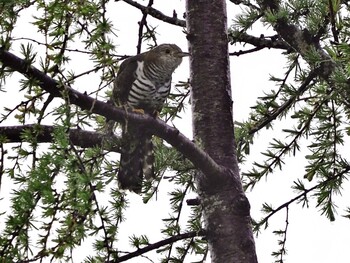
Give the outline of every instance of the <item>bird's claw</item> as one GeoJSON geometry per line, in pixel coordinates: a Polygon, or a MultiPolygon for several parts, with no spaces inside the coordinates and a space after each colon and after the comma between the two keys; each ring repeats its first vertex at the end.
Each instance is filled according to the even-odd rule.
{"type": "Polygon", "coordinates": [[[131,110],[136,113],[143,114],[145,113],[143,109],[137,108],[138,109],[135,108],[131,110]]]}

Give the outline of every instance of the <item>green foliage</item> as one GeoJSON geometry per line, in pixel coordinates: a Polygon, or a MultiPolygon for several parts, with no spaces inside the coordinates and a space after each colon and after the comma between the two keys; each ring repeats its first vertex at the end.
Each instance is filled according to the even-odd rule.
{"type": "MultiPolygon", "coordinates": [[[[235,20],[233,22],[233,28],[238,28],[241,30],[246,30],[251,28],[252,26],[261,16],[258,11],[259,10],[249,8],[245,8],[240,14],[236,16],[235,20]]],[[[235,32],[236,34],[239,32],[235,32]]]]}
{"type": "Polygon", "coordinates": [[[190,86],[189,81],[185,82],[181,81],[175,85],[175,92],[171,92],[167,100],[167,104],[165,106],[162,111],[161,116],[162,117],[164,116],[167,121],[169,120],[173,120],[176,118],[181,118],[180,113],[186,110],[186,104],[187,106],[189,102],[188,100],[190,92],[190,86]]]}
{"type": "MultiPolygon", "coordinates": [[[[67,262],[72,260],[76,249],[91,244],[84,254],[86,262],[104,262],[116,260],[130,253],[120,248],[119,242],[130,243],[129,250],[147,248],[155,239],[143,234],[135,235],[131,230],[128,237],[120,237],[121,224],[127,220],[125,214],[130,205],[129,194],[120,191],[117,184],[118,155],[98,147],[87,148],[75,146],[68,132],[72,129],[105,131],[105,118],[90,113],[71,104],[65,91],[61,92],[64,100],[59,100],[44,92],[36,79],[26,76],[19,80],[18,96],[15,103],[6,103],[6,107],[2,108],[0,121],[2,125],[12,125],[14,120],[17,125],[36,124],[20,130],[22,142],[8,147],[6,138],[0,135],[0,185],[6,179],[10,189],[9,209],[0,211],[1,220],[5,223],[0,233],[0,258],[4,261],[40,261],[67,262]],[[40,143],[45,131],[41,124],[50,124],[54,129],[50,144],[40,143]]],[[[72,87],[104,101],[109,97],[110,89],[120,60],[127,56],[117,55],[116,49],[117,37],[113,8],[119,8],[119,3],[108,1],[55,1],[4,1],[0,2],[1,22],[0,47],[21,56],[25,61],[25,67],[34,66],[56,80],[63,87],[72,87]],[[21,17],[30,17],[28,27],[37,32],[40,37],[20,33],[15,29],[24,26],[18,22],[21,17]],[[77,61],[80,66],[72,68],[77,61]],[[81,83],[90,84],[84,87],[81,83]]],[[[183,214],[188,196],[193,195],[195,190],[193,181],[194,167],[180,154],[161,140],[154,138],[156,151],[156,180],[144,183],[143,200],[146,206],[156,202],[165,180],[173,187],[168,196],[170,204],[169,216],[164,219],[164,227],[158,231],[166,238],[189,232],[201,232],[201,206],[190,207],[190,215],[183,214]]],[[[190,254],[198,254],[201,259],[207,254],[206,240],[194,237],[179,239],[161,247],[158,251],[167,262],[184,259],[190,254]]],[[[168,121],[179,117],[188,102],[189,81],[182,81],[177,85],[160,117],[168,121]]],[[[0,92],[10,92],[5,82],[14,76],[13,69],[0,65],[0,92]]],[[[147,31],[142,36],[143,40],[155,40],[157,26],[147,25],[147,31]]]]}
{"type": "MultiPolygon", "coordinates": [[[[279,41],[284,43],[282,54],[286,61],[283,76],[270,75],[271,87],[260,94],[247,119],[236,123],[237,154],[241,163],[247,160],[264,129],[274,130],[277,122],[288,122],[281,129],[282,133],[273,136],[261,154],[262,158],[253,162],[242,174],[245,190],[251,190],[265,178],[285,168],[290,156],[302,156],[306,163],[303,174],[297,174],[291,187],[296,196],[277,205],[262,202],[263,217],[252,221],[256,234],[269,227],[271,218],[282,210],[286,212],[286,226],[273,231],[278,240],[278,249],[271,254],[281,263],[286,253],[289,207],[295,203],[308,208],[312,203],[331,221],[336,220],[338,211],[335,199],[341,195],[350,170],[346,147],[350,132],[349,116],[350,36],[349,6],[344,1],[290,0],[286,1],[257,1],[274,3],[276,8],[266,8],[251,1],[230,1],[242,7],[229,31],[229,44],[241,42],[256,46],[256,50],[273,47],[279,41]],[[259,22],[268,29],[277,31],[281,25],[290,24],[311,38],[297,48],[285,43],[277,33],[269,38],[261,34],[248,40],[244,39],[259,22]],[[334,65],[331,76],[319,71],[326,55],[334,65]]],[[[147,235],[130,232],[128,238],[120,240],[121,223],[127,221],[126,214],[131,203],[129,195],[120,191],[116,185],[117,155],[99,147],[83,148],[73,144],[69,136],[69,129],[88,130],[104,130],[105,119],[73,106],[63,91],[64,100],[57,100],[42,90],[38,81],[30,77],[23,77],[18,83],[16,102],[5,105],[1,112],[0,124],[35,125],[21,130],[20,136],[23,142],[12,145],[7,144],[9,140],[0,134],[0,184],[6,179],[11,189],[8,209],[1,207],[0,216],[5,223],[0,235],[0,257],[4,262],[45,260],[70,261],[75,249],[90,241],[92,249],[85,255],[86,262],[106,262],[120,259],[131,251],[120,251],[118,242],[128,243],[136,252],[154,245],[154,239],[147,235]],[[43,132],[42,123],[55,125],[51,144],[42,144],[39,139],[43,132]]],[[[72,87],[98,99],[106,99],[119,62],[126,57],[117,54],[118,39],[113,10],[120,7],[118,2],[93,0],[49,1],[10,1],[1,1],[0,40],[1,49],[17,52],[25,61],[25,67],[35,66],[58,81],[62,87],[72,87]],[[20,18],[34,13],[29,26],[40,34],[41,39],[16,32],[20,18]],[[91,85],[81,86],[79,80],[91,81],[91,85]],[[80,65],[73,68],[75,55],[80,65]]],[[[159,232],[166,238],[177,237],[184,233],[199,233],[192,237],[170,242],[156,249],[163,262],[184,262],[190,254],[195,254],[197,262],[204,262],[208,252],[207,241],[198,234],[202,232],[201,205],[187,207],[186,201],[195,196],[196,189],[194,185],[195,169],[183,156],[158,138],[154,138],[156,158],[156,179],[144,183],[142,199],[145,207],[156,201],[165,184],[172,185],[168,195],[169,211],[159,232]]],[[[190,81],[182,81],[176,85],[160,117],[168,121],[178,118],[189,102],[190,81]]],[[[13,70],[0,65],[0,93],[10,92],[5,84],[14,77],[13,70]]],[[[156,42],[157,26],[144,23],[147,32],[139,31],[139,44],[146,40],[156,42]]],[[[341,215],[350,219],[350,207],[341,215]]],[[[295,42],[301,41],[295,36],[295,42]]]]}
{"type": "MultiPolygon", "coordinates": [[[[302,65],[300,56],[288,55],[289,63],[285,76],[281,77],[271,77],[271,81],[277,84],[278,89],[266,94],[258,100],[247,122],[237,124],[236,136],[239,143],[239,156],[242,161],[245,155],[250,153],[250,146],[254,141],[253,134],[263,128],[272,128],[272,121],[276,118],[282,119],[290,117],[295,120],[294,127],[283,129],[285,139],[273,138],[266,151],[262,153],[266,158],[263,163],[255,162],[251,171],[243,173],[244,178],[248,180],[245,187],[252,187],[263,177],[271,173],[277,168],[282,169],[284,163],[283,158],[287,155],[297,155],[300,150],[300,142],[303,138],[307,138],[309,142],[308,148],[311,153],[304,156],[309,162],[305,169],[305,177],[311,181],[315,175],[322,180],[337,176],[338,172],[347,167],[343,160],[340,150],[344,142],[345,130],[348,124],[348,110],[346,98],[342,95],[348,91],[344,84],[344,70],[333,76],[332,85],[321,79],[315,79],[311,82],[309,76],[314,73],[302,65]],[[290,78],[291,84],[287,83],[290,78]],[[299,88],[294,87],[299,84],[299,88]]],[[[314,30],[309,25],[315,20],[314,13],[319,17],[324,17],[327,1],[289,1],[288,5],[288,19],[299,21],[300,26],[306,26],[310,31],[314,30]],[[303,22],[300,17],[307,19],[308,23],[303,22]]],[[[311,49],[305,60],[316,66],[321,57],[311,49]]],[[[342,61],[347,54],[340,43],[339,47],[333,45],[329,46],[329,50],[333,50],[331,54],[333,57],[341,49],[343,53],[337,60],[342,61]]],[[[328,204],[324,211],[332,210],[332,206],[328,204]]],[[[269,15],[276,16],[276,22],[279,16],[273,13],[269,15]]],[[[326,214],[332,219],[331,213],[326,214]]],[[[343,36],[343,30],[338,35],[343,36]]],[[[344,30],[345,35],[349,34],[344,30]]],[[[342,19],[347,19],[345,15],[342,19]]]]}
{"type": "MultiPolygon", "coordinates": [[[[286,165],[293,156],[306,160],[303,174],[296,174],[292,188],[298,194],[289,201],[282,200],[276,208],[265,203],[262,204],[262,212],[266,215],[258,220],[253,220],[254,231],[259,234],[261,227],[269,227],[269,219],[281,210],[288,210],[289,204],[296,203],[308,207],[312,199],[322,215],[324,215],[331,221],[335,221],[338,208],[335,200],[342,194],[344,182],[348,179],[350,166],[347,156],[346,144],[349,140],[349,54],[349,6],[342,1],[289,0],[277,2],[263,1],[268,7],[262,16],[262,22],[276,31],[296,29],[306,40],[294,35],[295,44],[292,50],[286,50],[282,53],[287,61],[284,76],[271,76],[270,81],[276,87],[257,99],[247,120],[236,122],[235,135],[238,147],[238,157],[241,163],[245,162],[254,151],[254,146],[260,138],[257,133],[267,134],[264,130],[281,130],[283,134],[275,132],[259,158],[242,171],[242,179],[246,190],[253,189],[261,180],[279,171],[288,172],[286,165]],[[325,67],[323,72],[318,72],[318,68],[323,67],[326,62],[332,62],[335,68],[325,67]],[[326,70],[332,70],[332,74],[328,76],[326,70]],[[305,185],[312,185],[308,189],[305,185]]],[[[259,48],[270,47],[276,39],[283,41],[278,34],[270,38],[260,35],[260,42],[249,35],[250,39],[245,36],[251,33],[247,30],[256,26],[253,14],[261,14],[262,10],[255,10],[242,2],[245,6],[243,12],[237,16],[235,25],[230,29],[231,45],[246,40],[259,48]]],[[[286,239],[288,222],[285,229],[276,230],[275,234],[280,237],[278,250],[272,253],[277,262],[284,262],[286,239]]],[[[344,216],[349,218],[349,211],[346,211],[344,216]]]]}

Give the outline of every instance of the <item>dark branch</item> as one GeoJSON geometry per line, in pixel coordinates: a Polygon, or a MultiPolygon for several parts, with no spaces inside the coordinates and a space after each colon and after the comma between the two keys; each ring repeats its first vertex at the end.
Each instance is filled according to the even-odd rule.
{"type": "MultiPolygon", "coordinates": [[[[8,126],[0,126],[0,134],[6,137],[8,143],[14,143],[23,142],[22,134],[25,130],[29,130],[36,138],[39,143],[49,143],[53,141],[52,133],[54,132],[55,127],[46,125],[28,124],[30,125],[8,126]]],[[[75,145],[84,148],[89,148],[97,146],[104,146],[107,139],[113,142],[113,148],[108,148],[108,150],[119,152],[120,138],[112,134],[107,137],[106,134],[91,131],[87,131],[79,129],[71,129],[67,131],[70,141],[75,145]]]]}
{"type": "Polygon", "coordinates": [[[255,10],[259,10],[259,8],[258,7],[251,3],[249,2],[251,1],[239,0],[231,0],[229,1],[235,4],[235,5],[239,5],[241,4],[246,6],[254,10],[255,8],[255,10]]]}
{"type": "Polygon", "coordinates": [[[123,256],[119,257],[117,261],[109,261],[110,263],[115,262],[122,262],[141,255],[150,251],[161,247],[184,239],[191,238],[198,236],[202,236],[204,235],[204,231],[199,232],[193,231],[191,232],[185,233],[174,236],[171,237],[155,243],[149,245],[143,248],[137,250],[133,252],[127,254],[123,256]]]}
{"type": "Polygon", "coordinates": [[[238,56],[246,54],[253,53],[255,52],[264,49],[261,47],[257,47],[247,50],[241,50],[233,52],[230,52],[229,55],[232,56],[238,56]]]}
{"type": "Polygon", "coordinates": [[[196,199],[190,199],[186,200],[187,205],[190,206],[197,206],[201,204],[201,202],[199,198],[194,198],[196,199]]]}
{"type": "Polygon", "coordinates": [[[292,49],[286,42],[281,39],[278,38],[278,36],[267,37],[263,35],[259,36],[261,37],[256,37],[248,34],[244,32],[231,31],[230,33],[229,31],[229,36],[230,44],[239,43],[251,44],[257,48],[263,49],[264,48],[269,48],[280,49],[290,51],[292,51],[292,49]]]}
{"type": "Polygon", "coordinates": [[[186,26],[186,22],[183,20],[177,19],[177,17],[173,17],[167,16],[158,10],[151,7],[147,7],[140,4],[134,1],[130,0],[122,0],[132,6],[136,7],[144,13],[151,15],[151,16],[164,22],[178,26],[184,27],[186,26]]]}
{"type": "Polygon", "coordinates": [[[64,87],[41,71],[30,65],[24,60],[7,51],[0,48],[0,60],[4,66],[6,66],[28,77],[33,78],[39,81],[39,86],[44,90],[48,92],[55,97],[68,97],[70,102],[71,103],[78,106],[82,109],[106,117],[107,119],[119,122],[124,122],[127,117],[128,122],[137,124],[142,128],[146,128],[153,134],[165,140],[173,146],[194,164],[199,169],[205,174],[210,175],[221,174],[227,171],[222,166],[218,165],[207,153],[202,150],[175,128],[168,125],[163,121],[150,116],[129,112],[126,114],[125,110],[121,108],[117,108],[112,105],[95,99],[87,95],[68,87],[64,87]]]}
{"type": "MultiPolygon", "coordinates": [[[[318,74],[320,77],[328,82],[330,75],[335,71],[336,65],[333,59],[323,50],[319,41],[319,38],[311,34],[311,33],[307,28],[301,29],[293,24],[289,23],[287,19],[279,18],[273,26],[276,31],[281,38],[292,48],[296,51],[313,67],[315,67],[314,61],[310,61],[308,58],[309,55],[314,49],[320,57],[318,61],[320,61],[318,74]]],[[[268,13],[269,12],[278,13],[280,10],[279,1],[261,0],[258,3],[264,12],[268,13]]]]}
{"type": "MultiPolygon", "coordinates": [[[[139,21],[139,28],[138,39],[137,50],[137,54],[140,54],[141,52],[141,47],[143,40],[144,36],[143,29],[145,26],[147,30],[147,32],[151,38],[152,38],[155,45],[157,46],[156,38],[154,34],[155,33],[151,31],[147,24],[147,17],[148,13],[146,12],[142,12],[143,14],[141,21],[139,21]]],[[[149,0],[149,2],[147,8],[147,9],[152,8],[153,2],[153,0],[149,0]]]]}

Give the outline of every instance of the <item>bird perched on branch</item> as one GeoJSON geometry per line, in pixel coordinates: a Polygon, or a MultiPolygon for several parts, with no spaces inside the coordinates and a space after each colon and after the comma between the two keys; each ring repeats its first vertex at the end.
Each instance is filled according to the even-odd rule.
{"type": "MultiPolygon", "coordinates": [[[[114,83],[113,96],[113,100],[117,105],[125,107],[133,111],[148,114],[155,117],[161,110],[167,97],[170,92],[172,74],[177,67],[181,64],[183,57],[189,54],[183,51],[175,44],[163,44],[156,47],[151,50],[126,59],[120,66],[117,76],[114,83]]],[[[129,123],[127,121],[123,124],[121,154],[118,176],[119,184],[122,189],[128,189],[137,193],[141,193],[143,175],[147,179],[154,177],[153,164],[154,160],[152,140],[152,135],[148,133],[146,129],[140,130],[137,125],[129,123]]]]}

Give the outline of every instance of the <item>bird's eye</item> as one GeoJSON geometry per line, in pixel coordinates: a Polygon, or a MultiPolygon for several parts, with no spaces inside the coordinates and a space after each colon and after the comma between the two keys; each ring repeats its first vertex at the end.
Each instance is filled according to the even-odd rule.
{"type": "Polygon", "coordinates": [[[170,54],[171,50],[170,52],[170,49],[165,49],[165,53],[168,54],[170,54]]]}

